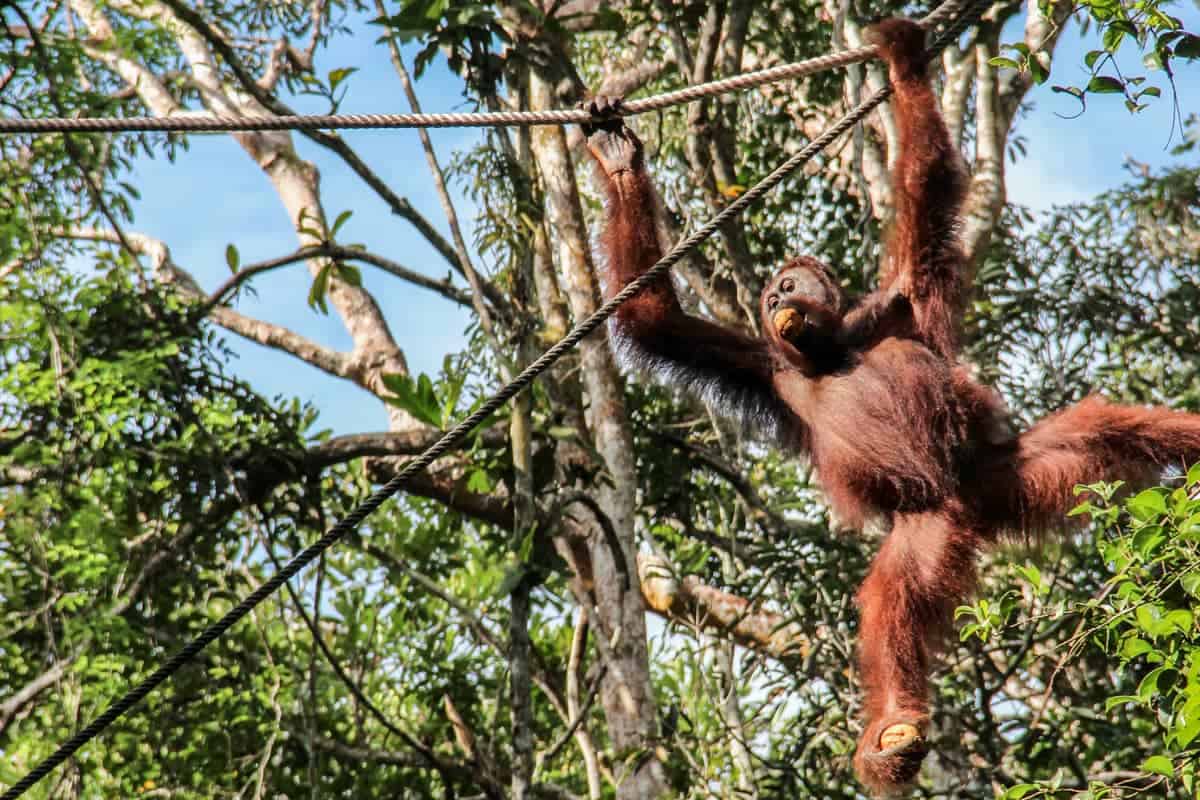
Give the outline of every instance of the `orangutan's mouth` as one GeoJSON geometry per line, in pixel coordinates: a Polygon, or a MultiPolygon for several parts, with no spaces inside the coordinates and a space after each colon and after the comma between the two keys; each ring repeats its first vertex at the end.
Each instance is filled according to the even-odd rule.
{"type": "Polygon", "coordinates": [[[790,341],[801,333],[807,321],[805,315],[790,307],[783,307],[775,312],[772,317],[772,323],[781,337],[790,341]]]}

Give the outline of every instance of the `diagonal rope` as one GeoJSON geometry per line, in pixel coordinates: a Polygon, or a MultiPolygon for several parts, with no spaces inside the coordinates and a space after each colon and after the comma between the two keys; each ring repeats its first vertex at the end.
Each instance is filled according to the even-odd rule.
{"type": "MultiPolygon", "coordinates": [[[[466,113],[287,115],[221,115],[205,114],[201,116],[100,118],[0,118],[0,134],[72,132],[108,133],[123,132],[208,132],[294,130],[556,125],[585,123],[594,119],[590,113],[581,109],[466,113]]],[[[878,56],[876,46],[867,45],[805,60],[755,71],[624,103],[620,112],[621,116],[631,116],[690,102],[710,96],[748,89],[764,84],[803,77],[823,71],[871,60],[878,56]]],[[[921,23],[931,30],[951,19],[957,4],[951,0],[924,18],[921,23]]]]}
{"type": "MultiPolygon", "coordinates": [[[[467,438],[469,434],[608,319],[622,305],[670,269],[725,224],[737,216],[842,135],[894,92],[888,85],[857,106],[706,223],[608,301],[495,394],[417,457],[407,463],[399,472],[316,541],[295,556],[283,568],[139,683],[3,793],[0,800],[15,800],[149,694],[207,646],[234,625],[341,538],[352,531],[402,488],[410,478],[467,438]]],[[[993,0],[948,0],[940,10],[950,7],[957,15],[929,46],[930,54],[938,53],[990,4],[993,0]]]]}

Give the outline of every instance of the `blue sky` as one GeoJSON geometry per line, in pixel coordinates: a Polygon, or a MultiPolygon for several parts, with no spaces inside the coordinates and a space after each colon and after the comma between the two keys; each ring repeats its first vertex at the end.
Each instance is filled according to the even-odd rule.
{"type": "MultiPolygon", "coordinates": [[[[297,246],[294,233],[268,181],[229,136],[192,136],[190,148],[175,160],[141,158],[135,165],[133,182],[141,191],[132,228],[168,242],[175,259],[209,289],[229,275],[223,252],[229,242],[236,244],[244,264],[289,252],[297,246]]],[[[1130,115],[1116,94],[1091,98],[1085,114],[1072,118],[1079,106],[1072,98],[1050,92],[1050,83],[1086,84],[1082,56],[1092,45],[1071,28],[1058,49],[1050,82],[1028,95],[1035,108],[1017,126],[1026,139],[1028,156],[1008,166],[1009,199],[1038,209],[1088,198],[1127,179],[1122,165],[1128,156],[1156,166],[1167,163],[1172,104],[1162,73],[1153,73],[1149,82],[1163,88],[1163,96],[1139,115],[1130,115]]],[[[444,260],[404,221],[395,217],[346,167],[298,136],[298,151],[319,166],[329,218],[349,208],[355,212],[338,236],[343,242],[358,242],[409,267],[439,277],[449,270],[444,260]]],[[[386,417],[378,401],[344,382],[327,376],[285,355],[227,336],[238,357],[232,368],[268,395],[296,395],[315,404],[321,411],[320,426],[342,433],[384,429],[386,417]]],[[[363,266],[364,282],[377,298],[414,372],[436,373],[445,355],[460,348],[469,315],[445,299],[363,266]]],[[[448,234],[415,130],[343,131],[346,139],[384,180],[448,234]]],[[[323,316],[306,306],[310,275],[300,264],[256,278],[257,298],[243,296],[239,310],[288,327],[333,348],[348,348],[349,341],[336,316],[323,316]]],[[[374,45],[375,31],[365,28],[357,41],[345,37],[318,58],[319,71],[352,66],[360,70],[348,80],[343,112],[400,112],[408,110],[384,48],[374,45]]],[[[460,83],[438,59],[416,86],[425,111],[462,110],[460,83]]],[[[444,167],[454,151],[478,141],[480,132],[470,129],[433,130],[431,134],[444,167]]],[[[1200,107],[1200,64],[1182,65],[1177,76],[1180,106],[1186,111],[1200,107]]],[[[1200,12],[1193,5],[1179,13],[1189,30],[1200,31],[1200,12]]],[[[471,205],[458,196],[460,218],[468,227],[474,212],[471,205]]],[[[1121,64],[1140,74],[1140,57],[1127,57],[1121,64]]],[[[293,104],[301,110],[325,111],[299,97],[293,104]]]]}

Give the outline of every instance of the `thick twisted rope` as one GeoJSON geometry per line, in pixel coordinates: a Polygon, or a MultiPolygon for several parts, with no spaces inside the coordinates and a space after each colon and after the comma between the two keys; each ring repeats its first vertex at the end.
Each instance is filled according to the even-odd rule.
{"type": "MultiPolygon", "coordinates": [[[[111,133],[116,132],[203,132],[437,127],[514,126],[555,125],[586,123],[594,118],[582,108],[565,110],[465,113],[301,115],[255,115],[247,116],[217,115],[162,117],[94,118],[0,118],[0,134],[71,132],[111,133]]],[[[748,89],[764,84],[803,77],[823,71],[866,61],[878,57],[876,46],[868,45],[797,62],[772,67],[624,103],[619,113],[623,116],[631,116],[690,102],[710,96],[748,89]]],[[[956,2],[946,2],[922,20],[922,24],[931,30],[951,19],[956,2]]]]}
{"type": "MultiPolygon", "coordinates": [[[[299,572],[383,505],[411,478],[468,437],[472,431],[608,319],[622,305],[670,269],[726,223],[737,216],[843,134],[892,94],[892,86],[886,86],[847,114],[680,243],[645,272],[622,289],[473,412],[412,461],[408,462],[398,473],[315,542],[295,556],[283,568],[97,717],[1,795],[0,800],[14,800],[115,721],[299,572]]],[[[949,7],[960,14],[930,44],[930,54],[939,52],[990,4],[992,0],[947,0],[939,12],[949,7]]]]}

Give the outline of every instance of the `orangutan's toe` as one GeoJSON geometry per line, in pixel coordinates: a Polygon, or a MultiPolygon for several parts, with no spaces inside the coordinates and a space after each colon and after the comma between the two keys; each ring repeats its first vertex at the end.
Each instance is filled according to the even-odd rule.
{"type": "Polygon", "coordinates": [[[860,742],[854,761],[858,775],[871,794],[880,797],[893,795],[911,785],[918,776],[923,761],[930,750],[922,730],[927,722],[921,719],[891,721],[890,725],[881,721],[871,725],[860,742]]]}
{"type": "Polygon", "coordinates": [[[886,728],[880,735],[879,744],[880,755],[899,753],[913,745],[921,743],[922,738],[919,730],[916,726],[909,723],[897,723],[886,728]]]}

